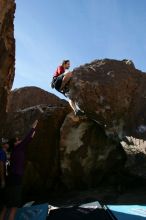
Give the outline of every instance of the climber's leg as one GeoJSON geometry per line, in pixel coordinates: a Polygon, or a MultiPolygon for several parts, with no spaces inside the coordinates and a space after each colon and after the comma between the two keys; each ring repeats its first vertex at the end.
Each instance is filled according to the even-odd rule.
{"type": "Polygon", "coordinates": [[[74,112],[76,116],[81,116],[85,115],[84,112],[80,111],[77,107],[75,103],[71,100],[69,100],[69,103],[74,112]]]}
{"type": "Polygon", "coordinates": [[[72,100],[69,100],[69,103],[74,112],[78,111],[77,110],[77,108],[75,104],[72,100]]]}
{"type": "Polygon", "coordinates": [[[60,90],[62,90],[69,81],[71,79],[72,75],[72,74],[73,73],[69,72],[65,74],[64,75],[61,86],[60,90]]]}
{"type": "Polygon", "coordinates": [[[61,91],[61,87],[64,75],[63,74],[59,76],[58,76],[56,80],[55,81],[54,86],[56,90],[60,92],[61,91]]]}

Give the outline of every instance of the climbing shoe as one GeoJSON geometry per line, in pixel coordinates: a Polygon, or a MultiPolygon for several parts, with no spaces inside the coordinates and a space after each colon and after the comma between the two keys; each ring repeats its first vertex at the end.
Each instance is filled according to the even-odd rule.
{"type": "Polygon", "coordinates": [[[78,109],[75,113],[76,116],[84,116],[85,114],[85,113],[79,110],[78,109]]]}

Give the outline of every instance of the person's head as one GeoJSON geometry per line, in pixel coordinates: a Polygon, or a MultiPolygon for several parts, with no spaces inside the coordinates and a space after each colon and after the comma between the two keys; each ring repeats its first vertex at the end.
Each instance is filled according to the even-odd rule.
{"type": "Polygon", "coordinates": [[[6,139],[2,138],[2,142],[1,145],[3,150],[7,151],[9,148],[9,141],[6,139]]]}
{"type": "Polygon", "coordinates": [[[15,138],[11,138],[9,142],[10,147],[10,151],[12,151],[14,147],[20,143],[22,141],[18,138],[20,137],[13,137],[15,138]]]}
{"type": "Polygon", "coordinates": [[[62,66],[66,69],[69,69],[70,67],[70,60],[65,60],[62,62],[62,66]]]}

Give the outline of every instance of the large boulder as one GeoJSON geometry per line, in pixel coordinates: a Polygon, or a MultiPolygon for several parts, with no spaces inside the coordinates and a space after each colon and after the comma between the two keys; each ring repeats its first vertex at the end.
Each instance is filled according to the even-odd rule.
{"type": "Polygon", "coordinates": [[[6,1],[4,0],[0,0],[0,110],[1,126],[2,128],[2,124],[5,114],[6,110],[7,100],[8,94],[12,86],[13,80],[14,80],[15,64],[15,48],[14,29],[14,23],[13,25],[14,20],[15,6],[15,1],[13,0],[6,1]]]}
{"type": "Polygon", "coordinates": [[[121,61],[105,59],[103,60],[96,60],[88,64],[79,67],[73,70],[73,76],[69,88],[70,90],[68,96],[78,105],[80,109],[84,111],[87,117],[95,121],[101,125],[104,129],[108,135],[120,139],[127,135],[132,135],[139,138],[146,138],[145,131],[146,133],[146,95],[145,91],[146,83],[146,75],[140,71],[136,69],[131,61],[125,60],[121,61]]]}
{"type": "Polygon", "coordinates": [[[67,101],[63,100],[62,100],[58,97],[57,96],[42,89],[37,87],[32,86],[30,87],[25,87],[17,89],[14,90],[10,92],[8,102],[7,111],[10,112],[14,112],[23,109],[38,105],[43,104],[51,106],[69,106],[67,101]]]}

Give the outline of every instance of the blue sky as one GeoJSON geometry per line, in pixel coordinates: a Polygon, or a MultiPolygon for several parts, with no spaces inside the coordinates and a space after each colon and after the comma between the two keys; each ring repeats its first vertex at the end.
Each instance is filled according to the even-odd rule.
{"type": "Polygon", "coordinates": [[[55,94],[59,94],[51,89],[49,83],[50,85],[51,78],[57,66],[61,63],[63,59],[71,59],[71,70],[75,67],[91,61],[95,59],[109,58],[118,59],[132,59],[135,64],[136,68],[146,72],[146,11],[146,0],[63,0],[16,0],[17,6],[15,16],[16,59],[16,73],[13,88],[18,88],[24,86],[37,86],[55,94]]]}

